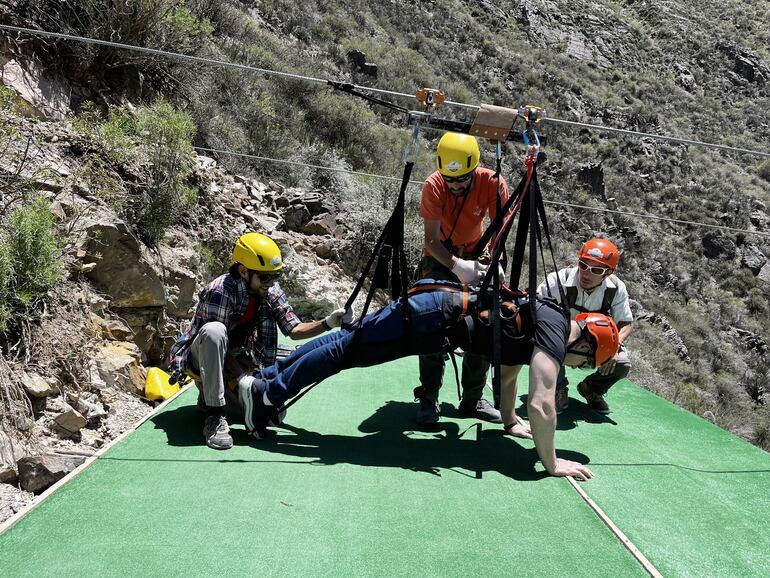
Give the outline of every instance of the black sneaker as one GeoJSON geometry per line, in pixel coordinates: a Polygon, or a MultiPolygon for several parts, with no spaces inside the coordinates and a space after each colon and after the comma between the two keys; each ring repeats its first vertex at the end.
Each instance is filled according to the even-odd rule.
{"type": "Polygon", "coordinates": [[[610,409],[606,401],[604,400],[603,396],[594,392],[590,391],[589,386],[584,382],[578,383],[578,390],[581,396],[585,398],[588,406],[599,413],[606,414],[610,414],[610,409]]]}
{"type": "Polygon", "coordinates": [[[203,433],[207,446],[214,449],[223,450],[232,448],[233,444],[233,440],[231,436],[228,423],[224,415],[210,415],[206,417],[203,433]]]}
{"type": "Polygon", "coordinates": [[[568,387],[563,388],[556,388],[555,393],[555,409],[557,414],[560,414],[569,407],[568,387]]]}
{"type": "Polygon", "coordinates": [[[422,426],[435,424],[439,421],[440,411],[440,407],[437,400],[427,397],[418,398],[419,404],[417,415],[417,423],[422,426]]]}
{"type": "Polygon", "coordinates": [[[492,423],[502,423],[501,415],[499,410],[495,409],[491,403],[483,397],[476,402],[468,404],[463,401],[460,403],[459,410],[462,415],[475,418],[492,423]]]}
{"type": "Polygon", "coordinates": [[[262,380],[255,377],[250,380],[242,380],[239,384],[239,394],[244,410],[245,423],[247,432],[258,439],[264,439],[267,435],[267,425],[273,425],[277,426],[282,423],[285,416],[285,410],[279,413],[276,407],[266,405],[263,400],[267,384],[262,380]]]}

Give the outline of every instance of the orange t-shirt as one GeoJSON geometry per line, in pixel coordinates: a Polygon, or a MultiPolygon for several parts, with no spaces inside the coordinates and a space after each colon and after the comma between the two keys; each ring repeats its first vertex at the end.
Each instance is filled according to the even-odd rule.
{"type": "MultiPolygon", "coordinates": [[[[494,171],[486,168],[477,168],[472,187],[466,195],[467,199],[453,195],[448,189],[440,173],[436,171],[427,178],[423,188],[419,213],[424,220],[441,220],[441,241],[445,240],[451,233],[450,243],[458,250],[458,257],[472,251],[484,232],[484,219],[487,213],[492,220],[496,213],[497,182],[494,171]]],[[[500,183],[501,206],[508,200],[508,189],[504,176],[500,183]]]]}

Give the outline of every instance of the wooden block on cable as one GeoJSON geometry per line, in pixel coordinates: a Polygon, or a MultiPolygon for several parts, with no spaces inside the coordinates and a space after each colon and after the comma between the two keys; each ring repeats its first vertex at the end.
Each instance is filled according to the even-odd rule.
{"type": "Polygon", "coordinates": [[[518,110],[486,104],[482,104],[479,109],[469,132],[471,135],[502,143],[506,141],[518,115],[518,110]]]}

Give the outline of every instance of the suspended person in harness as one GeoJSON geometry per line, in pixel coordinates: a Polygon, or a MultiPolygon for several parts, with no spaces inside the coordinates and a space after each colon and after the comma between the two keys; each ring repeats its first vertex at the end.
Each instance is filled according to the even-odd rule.
{"type": "Polygon", "coordinates": [[[276,243],[270,238],[259,233],[247,233],[240,237],[234,247],[229,272],[214,279],[201,291],[194,315],[188,328],[171,348],[169,365],[174,379],[181,381],[192,375],[199,390],[199,405],[206,413],[203,433],[207,446],[216,449],[230,449],[233,443],[226,416],[242,418],[243,410],[237,406],[236,378],[257,367],[268,366],[275,362],[277,350],[277,329],[292,339],[311,338],[351,320],[352,311],[345,315],[344,309],[337,309],[321,321],[301,322],[290,305],[286,295],[277,282],[283,269],[281,253],[276,243]]]}
{"type": "MultiPolygon", "coordinates": [[[[575,319],[578,314],[589,312],[599,312],[612,317],[619,329],[620,348],[616,355],[608,360],[578,384],[577,389],[589,407],[605,415],[611,411],[604,396],[615,383],[629,374],[631,364],[624,343],[632,331],[633,318],[625,285],[615,274],[619,260],[619,251],[613,243],[605,239],[595,238],[584,242],[577,254],[578,261],[577,266],[561,269],[558,274],[564,288],[571,317],[575,319]]],[[[562,367],[556,386],[556,409],[559,414],[568,407],[568,381],[562,367]]],[[[557,295],[556,273],[552,273],[537,289],[538,296],[557,295]]]]}
{"type": "MultiPolygon", "coordinates": [[[[417,283],[407,299],[408,315],[404,315],[402,299],[366,316],[349,331],[345,329],[319,337],[301,346],[286,358],[238,380],[247,431],[259,439],[266,437],[268,425],[279,425],[283,418],[282,406],[304,389],[348,368],[372,366],[412,355],[441,354],[458,346],[478,355],[488,356],[492,341],[487,302],[458,284],[448,284],[438,289],[431,279],[417,283]]],[[[512,301],[503,303],[502,380],[502,412],[509,420],[514,414],[517,375],[522,366],[529,364],[528,413],[532,434],[539,457],[548,472],[557,476],[571,475],[584,479],[592,477],[591,471],[580,463],[555,457],[554,440],[556,417],[554,402],[555,383],[562,363],[575,367],[598,367],[614,356],[618,342],[617,328],[611,319],[601,314],[585,314],[570,322],[553,300],[538,301],[536,321],[534,326],[526,298],[509,296],[512,301]]],[[[516,426],[512,420],[505,428],[516,426]]]]}
{"type": "MultiPolygon", "coordinates": [[[[470,135],[449,132],[444,134],[438,143],[436,159],[437,170],[427,178],[423,188],[420,210],[424,223],[424,252],[420,265],[420,278],[456,281],[464,284],[477,285],[486,268],[478,261],[468,257],[484,233],[484,217],[495,218],[499,187],[500,203],[504,204],[508,198],[507,182],[501,176],[499,186],[493,170],[478,167],[480,155],[477,139],[470,135]]],[[[467,353],[462,360],[462,399],[459,406],[460,414],[495,423],[501,423],[500,414],[483,395],[490,363],[488,357],[467,353]]],[[[420,404],[417,417],[418,424],[426,425],[438,422],[440,413],[439,390],[442,385],[445,366],[444,354],[420,355],[420,386],[414,390],[420,404]]]]}

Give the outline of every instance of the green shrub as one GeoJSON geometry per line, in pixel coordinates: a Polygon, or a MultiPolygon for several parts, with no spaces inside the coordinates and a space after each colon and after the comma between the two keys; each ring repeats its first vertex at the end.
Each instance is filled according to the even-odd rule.
{"type": "Polygon", "coordinates": [[[137,113],[135,121],[137,135],[144,146],[150,163],[148,180],[134,209],[135,223],[141,238],[150,245],[160,240],[167,228],[196,203],[196,191],[188,182],[191,173],[190,160],[192,153],[192,138],[195,132],[195,125],[186,113],[174,110],[168,102],[162,100],[149,107],[140,109],[137,113]]]}
{"type": "Polygon", "coordinates": [[[103,199],[124,217],[129,224],[133,225],[142,241],[152,245],[159,241],[167,229],[196,203],[196,190],[188,183],[191,173],[190,159],[193,153],[192,140],[197,128],[188,114],[174,109],[167,101],[160,99],[152,105],[141,107],[133,114],[121,107],[109,107],[106,118],[93,104],[84,105],[79,113],[72,121],[75,128],[90,137],[90,144],[102,155],[91,155],[81,168],[81,178],[94,195],[103,199]],[[140,182],[125,184],[134,190],[128,196],[124,193],[120,177],[108,164],[116,166],[139,164],[140,182]]]}
{"type": "Polygon", "coordinates": [[[705,405],[701,394],[696,386],[691,383],[677,383],[674,388],[671,400],[678,405],[699,416],[705,409],[705,405]]]}
{"type": "Polygon", "coordinates": [[[758,165],[757,170],[757,174],[766,181],[770,182],[770,160],[766,160],[758,165]]]}
{"type": "Polygon", "coordinates": [[[28,319],[35,316],[37,307],[47,293],[61,277],[61,253],[54,234],[54,217],[46,201],[40,198],[17,207],[12,211],[0,237],[0,336],[14,329],[17,324],[14,319],[28,319]]]}

